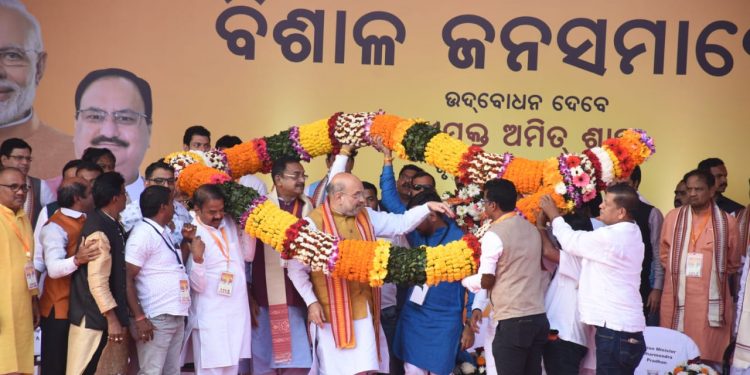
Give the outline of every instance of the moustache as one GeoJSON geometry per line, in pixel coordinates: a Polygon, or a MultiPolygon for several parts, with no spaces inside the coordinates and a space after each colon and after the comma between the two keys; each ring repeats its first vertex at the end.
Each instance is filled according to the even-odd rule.
{"type": "Polygon", "coordinates": [[[304,188],[305,184],[303,183],[299,183],[295,185],[295,187],[300,188],[304,188]]]}
{"type": "Polygon", "coordinates": [[[112,137],[112,138],[104,136],[98,136],[91,141],[91,144],[98,147],[101,143],[107,143],[114,144],[121,147],[128,147],[129,143],[120,139],[116,137],[112,137]]]}

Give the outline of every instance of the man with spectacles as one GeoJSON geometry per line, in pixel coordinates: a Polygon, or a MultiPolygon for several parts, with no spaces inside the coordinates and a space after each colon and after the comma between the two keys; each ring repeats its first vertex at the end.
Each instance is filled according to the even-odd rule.
{"type": "MultiPolygon", "coordinates": [[[[175,177],[174,168],[168,164],[160,160],[149,165],[145,171],[145,187],[154,186],[163,186],[167,188],[171,191],[173,198],[175,195],[175,177]]],[[[188,224],[193,220],[185,207],[177,201],[173,200],[174,208],[175,212],[170,223],[167,225],[170,231],[175,246],[179,247],[183,239],[182,232],[184,224],[188,224]]],[[[121,215],[121,220],[124,227],[127,232],[131,231],[135,225],[143,219],[140,206],[140,200],[136,199],[128,204],[121,215]]]]}
{"type": "MultiPolygon", "coordinates": [[[[289,278],[279,253],[269,246],[264,244],[261,251],[256,251],[252,264],[251,281],[251,293],[254,303],[253,310],[258,326],[252,332],[253,374],[307,374],[312,363],[312,358],[308,343],[306,324],[306,305],[289,278]],[[289,327],[289,330],[271,330],[277,326],[289,327]],[[270,312],[280,310],[287,312],[283,314],[270,314],[270,312]],[[273,343],[292,342],[287,346],[273,343]]],[[[304,168],[297,158],[282,158],[274,162],[271,172],[274,186],[267,199],[282,209],[300,218],[306,217],[313,209],[313,203],[304,193],[307,176],[304,168]]],[[[339,169],[344,164],[338,163],[339,169]]]]}
{"type": "Polygon", "coordinates": [[[73,158],[72,137],[43,123],[33,109],[36,91],[45,71],[47,53],[44,50],[40,26],[36,19],[19,0],[2,0],[0,4],[0,140],[12,138],[23,139],[38,150],[45,149],[45,159],[35,166],[35,174],[39,177],[45,179],[56,177],[64,163],[73,158]]]}
{"type": "Polygon", "coordinates": [[[686,185],[684,180],[680,180],[675,188],[674,195],[675,193],[674,202],[674,208],[676,208],[689,204],[687,189],[686,185]]]}
{"type": "Polygon", "coordinates": [[[131,72],[116,67],[89,72],[80,82],[75,93],[75,128],[74,143],[76,156],[80,157],[88,147],[105,147],[112,151],[116,158],[115,170],[125,177],[127,195],[131,202],[137,200],[144,188],[144,183],[139,174],[139,167],[150,144],[152,117],[152,95],[149,83],[131,72]]]}
{"type": "Polygon", "coordinates": [[[0,373],[34,373],[34,345],[33,330],[39,324],[38,293],[36,277],[32,266],[33,250],[31,225],[23,208],[28,190],[24,174],[16,168],[10,167],[0,170],[0,286],[0,349],[0,373]]]}
{"type": "MultiPolygon", "coordinates": [[[[386,339],[380,324],[380,288],[371,288],[369,284],[354,282],[328,277],[319,271],[311,272],[311,268],[295,260],[289,260],[289,277],[308,307],[308,317],[314,337],[312,341],[317,342],[315,353],[320,373],[347,375],[377,371],[388,373],[389,358],[386,339]],[[340,322],[333,326],[332,321],[340,322]]],[[[392,237],[412,231],[427,217],[430,211],[454,216],[449,206],[440,202],[430,202],[414,207],[402,215],[380,212],[365,208],[364,187],[357,177],[348,173],[337,173],[329,181],[327,198],[323,204],[312,211],[306,220],[313,226],[340,239],[346,239],[374,241],[378,237],[392,237]]]]}
{"type": "Polygon", "coordinates": [[[48,184],[37,178],[29,176],[32,160],[32,150],[30,145],[22,139],[16,138],[11,138],[4,141],[0,147],[0,166],[16,168],[24,174],[26,181],[26,185],[30,186],[31,194],[26,194],[26,200],[24,203],[24,209],[27,213],[32,224],[32,228],[36,228],[37,218],[42,208],[46,205],[56,200],[54,193],[49,190],[48,184]]]}

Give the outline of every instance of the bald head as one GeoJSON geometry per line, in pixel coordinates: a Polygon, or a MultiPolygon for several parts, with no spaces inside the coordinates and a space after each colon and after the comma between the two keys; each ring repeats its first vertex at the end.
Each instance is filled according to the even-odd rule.
{"type": "Polygon", "coordinates": [[[332,210],[342,215],[351,217],[356,216],[365,205],[364,192],[364,188],[361,180],[352,174],[346,173],[340,173],[332,178],[327,188],[328,199],[332,210]]]}
{"type": "Polygon", "coordinates": [[[0,203],[14,212],[18,212],[22,208],[25,201],[28,190],[28,186],[26,183],[25,175],[18,169],[11,167],[0,169],[0,203]]]}
{"type": "Polygon", "coordinates": [[[81,212],[86,212],[93,209],[93,198],[91,194],[91,187],[88,181],[80,177],[71,177],[63,180],[57,190],[58,200],[60,207],[66,208],[81,212]]]}

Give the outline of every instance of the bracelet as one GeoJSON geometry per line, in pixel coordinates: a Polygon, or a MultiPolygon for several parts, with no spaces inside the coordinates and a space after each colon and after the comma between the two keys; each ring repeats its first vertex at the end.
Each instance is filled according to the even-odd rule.
{"type": "Polygon", "coordinates": [[[391,163],[394,159],[393,157],[384,157],[384,163],[391,163]]]}
{"type": "Polygon", "coordinates": [[[136,316],[135,321],[138,322],[142,321],[146,319],[146,316],[145,315],[141,315],[137,317],[136,316]]]}
{"type": "Polygon", "coordinates": [[[340,150],[340,154],[342,154],[347,156],[351,156],[351,152],[347,149],[341,148],[340,150]]]}

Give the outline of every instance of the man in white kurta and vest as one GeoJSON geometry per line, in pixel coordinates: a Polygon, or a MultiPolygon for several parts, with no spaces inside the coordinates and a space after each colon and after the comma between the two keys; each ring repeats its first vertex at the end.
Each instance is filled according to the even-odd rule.
{"type": "Polygon", "coordinates": [[[547,281],[542,266],[542,246],[540,234],[535,227],[515,212],[517,197],[517,190],[511,181],[503,179],[495,179],[487,182],[484,187],[484,213],[493,220],[487,232],[480,240],[482,252],[479,269],[477,274],[464,279],[464,285],[473,291],[478,291],[478,284],[488,291],[492,305],[492,317],[497,323],[492,348],[497,373],[501,375],[513,375],[518,374],[537,375],[541,374],[542,351],[549,332],[549,323],[545,313],[544,296],[547,281]]]}
{"type": "MultiPolygon", "coordinates": [[[[312,363],[312,359],[306,327],[306,305],[287,275],[286,262],[281,259],[280,254],[268,245],[263,244],[262,251],[256,251],[252,266],[252,296],[258,307],[256,317],[257,325],[252,334],[253,373],[261,375],[270,374],[307,374],[312,363]]],[[[307,217],[313,209],[313,202],[303,194],[307,176],[304,167],[296,158],[282,158],[275,161],[272,167],[271,176],[274,186],[272,191],[267,195],[267,199],[281,208],[299,218],[307,217]]]]}
{"type": "Polygon", "coordinates": [[[195,217],[192,224],[196,227],[195,238],[200,239],[206,244],[204,253],[192,251],[189,274],[192,304],[190,308],[182,353],[183,361],[192,353],[196,374],[217,374],[234,375],[238,373],[240,359],[251,357],[251,323],[245,275],[245,261],[251,261],[255,251],[255,242],[240,231],[230,216],[226,215],[224,210],[225,198],[219,186],[209,184],[199,187],[194,194],[195,217]]]}
{"type": "MultiPolygon", "coordinates": [[[[313,353],[314,359],[311,373],[339,374],[346,375],[380,372],[388,373],[389,358],[385,336],[379,323],[380,303],[379,290],[366,284],[328,277],[321,272],[311,272],[310,268],[292,259],[289,263],[289,277],[307,305],[314,348],[313,353]]],[[[327,199],[306,218],[313,227],[342,239],[374,240],[378,237],[394,236],[412,231],[432,211],[452,215],[449,205],[439,202],[430,202],[413,208],[402,215],[379,212],[366,208],[362,182],[356,177],[347,173],[340,173],[331,178],[327,191],[327,199]]]]}

